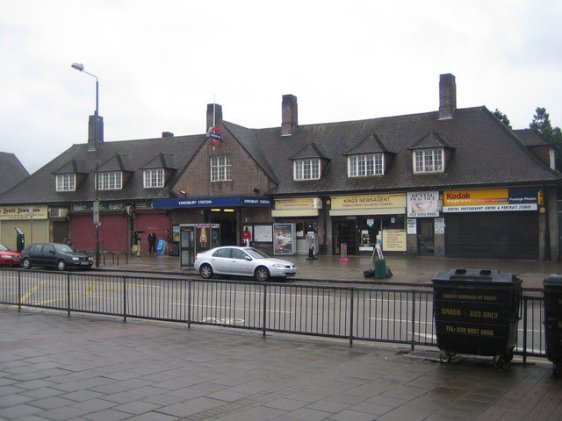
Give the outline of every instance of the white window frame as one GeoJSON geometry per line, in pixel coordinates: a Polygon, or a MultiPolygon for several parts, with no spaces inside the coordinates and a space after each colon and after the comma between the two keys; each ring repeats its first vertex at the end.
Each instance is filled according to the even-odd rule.
{"type": "Polygon", "coordinates": [[[348,177],[351,178],[375,176],[384,175],[384,156],[381,152],[376,154],[365,154],[348,156],[348,177]]]}
{"type": "Polygon", "coordinates": [[[104,190],[122,190],[122,185],[123,175],[122,171],[111,171],[107,172],[98,172],[96,175],[96,189],[101,191],[104,190]]]}
{"type": "Polygon", "coordinates": [[[412,160],[413,158],[413,163],[414,173],[437,173],[444,172],[444,148],[433,148],[431,149],[421,149],[413,151],[412,160]]]}
{"type": "Polygon", "coordinates": [[[76,191],[76,173],[70,174],[56,174],[56,192],[65,192],[76,191]]]}
{"type": "Polygon", "coordinates": [[[310,159],[295,160],[293,164],[293,179],[296,181],[315,180],[319,180],[321,177],[321,171],[320,158],[314,158],[310,159]]]}
{"type": "Polygon", "coordinates": [[[211,182],[217,182],[232,181],[232,163],[230,155],[224,155],[222,156],[212,156],[210,159],[210,178],[211,182]]]}
{"type": "Polygon", "coordinates": [[[160,188],[164,187],[164,171],[163,167],[158,169],[147,169],[143,170],[143,188],[160,188]]]}

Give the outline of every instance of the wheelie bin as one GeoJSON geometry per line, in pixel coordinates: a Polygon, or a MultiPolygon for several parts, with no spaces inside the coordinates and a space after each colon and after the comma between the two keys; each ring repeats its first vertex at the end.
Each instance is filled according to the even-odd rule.
{"type": "Polygon", "coordinates": [[[545,314],[545,327],[546,353],[547,357],[553,364],[553,375],[559,378],[562,374],[562,275],[553,274],[548,276],[543,280],[544,292],[545,314]]]}
{"type": "Polygon", "coordinates": [[[433,310],[436,328],[437,344],[440,349],[440,361],[447,364],[455,354],[471,354],[483,356],[493,356],[494,366],[499,367],[512,360],[517,337],[517,327],[520,316],[520,307],[522,291],[520,279],[510,273],[492,270],[474,269],[452,269],[448,271],[438,272],[432,280],[433,286],[433,310]]]}

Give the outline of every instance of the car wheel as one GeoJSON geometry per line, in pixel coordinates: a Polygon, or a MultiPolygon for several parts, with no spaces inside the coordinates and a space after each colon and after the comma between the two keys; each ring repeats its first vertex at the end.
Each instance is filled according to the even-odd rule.
{"type": "Polygon", "coordinates": [[[269,280],[270,276],[270,273],[268,269],[264,267],[257,267],[254,274],[257,281],[261,282],[265,282],[269,280]]]}
{"type": "Polygon", "coordinates": [[[31,267],[31,263],[30,259],[26,258],[24,258],[22,262],[22,267],[25,269],[30,269],[31,267]]]}
{"type": "Polygon", "coordinates": [[[208,264],[202,264],[199,270],[201,276],[205,279],[209,279],[213,276],[213,272],[212,267],[208,264]]]}
{"type": "Polygon", "coordinates": [[[64,271],[66,269],[66,265],[65,261],[61,260],[59,260],[58,262],[57,260],[56,269],[59,271],[64,271]]]}

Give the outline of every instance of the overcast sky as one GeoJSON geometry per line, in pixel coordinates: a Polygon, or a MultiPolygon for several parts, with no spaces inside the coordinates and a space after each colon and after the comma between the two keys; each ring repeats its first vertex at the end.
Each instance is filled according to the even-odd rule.
{"type": "Polygon", "coordinates": [[[224,119],[254,129],[281,125],[281,95],[292,94],[298,97],[300,125],[410,114],[437,110],[439,74],[452,73],[456,76],[458,108],[486,105],[492,111],[497,108],[509,117],[514,128],[527,128],[537,107],[546,107],[554,126],[562,126],[562,0],[489,0],[453,1],[323,0],[208,0],[0,0],[0,151],[14,153],[31,173],[70,147],[87,141],[88,116],[95,110],[95,79],[70,67],[76,61],[100,79],[100,115],[104,117],[106,141],[160,137],[164,130],[179,135],[204,133],[206,104],[214,102],[222,105],[224,119]]]}

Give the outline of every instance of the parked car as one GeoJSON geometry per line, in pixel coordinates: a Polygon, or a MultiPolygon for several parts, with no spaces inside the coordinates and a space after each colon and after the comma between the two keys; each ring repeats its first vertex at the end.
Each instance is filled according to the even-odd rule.
{"type": "Polygon", "coordinates": [[[19,252],[11,250],[3,244],[0,244],[0,265],[13,266],[20,266],[21,255],[19,252]]]}
{"type": "Polygon", "coordinates": [[[252,247],[226,246],[222,246],[197,254],[195,258],[194,268],[199,272],[204,279],[208,279],[215,275],[226,275],[252,277],[261,282],[265,282],[270,278],[284,278],[296,275],[296,268],[295,264],[289,261],[271,257],[262,251],[252,247]]]}
{"type": "Polygon", "coordinates": [[[29,269],[33,266],[38,266],[53,267],[60,271],[64,271],[68,268],[84,268],[91,269],[93,264],[93,258],[84,253],[74,251],[70,246],[60,243],[36,243],[25,247],[22,251],[21,256],[22,265],[25,269],[29,269]]]}

